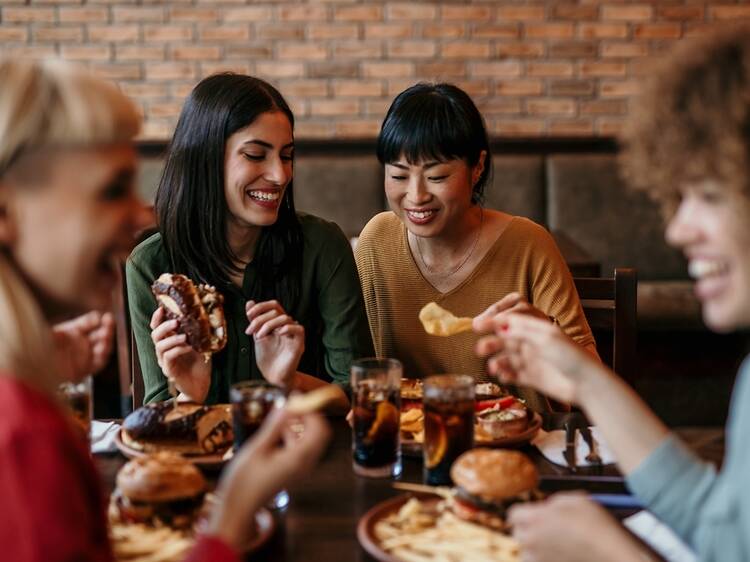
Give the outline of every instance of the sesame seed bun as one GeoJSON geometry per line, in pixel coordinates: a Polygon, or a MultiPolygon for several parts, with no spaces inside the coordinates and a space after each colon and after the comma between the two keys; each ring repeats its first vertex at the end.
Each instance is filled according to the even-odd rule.
{"type": "Polygon", "coordinates": [[[455,484],[469,494],[490,502],[497,501],[517,496],[536,488],[539,479],[537,469],[527,456],[517,451],[499,449],[475,448],[461,455],[454,463],[451,469],[451,478],[455,484]]]}

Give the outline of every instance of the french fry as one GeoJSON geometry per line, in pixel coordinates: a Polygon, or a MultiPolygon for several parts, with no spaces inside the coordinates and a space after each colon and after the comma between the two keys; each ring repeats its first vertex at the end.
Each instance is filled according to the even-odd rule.
{"type": "Polygon", "coordinates": [[[126,561],[137,560],[141,562],[176,562],[183,559],[188,550],[193,546],[194,540],[182,533],[166,527],[156,528],[138,524],[113,524],[110,529],[116,561],[126,561]]]}
{"type": "Polygon", "coordinates": [[[405,562],[439,561],[444,562],[517,562],[521,559],[518,543],[506,535],[460,519],[451,512],[446,510],[444,502],[439,502],[428,508],[418,499],[412,498],[402,506],[400,510],[375,523],[374,532],[381,548],[398,560],[405,562]]]}
{"type": "Polygon", "coordinates": [[[291,413],[297,415],[302,415],[321,410],[341,395],[341,391],[336,387],[332,385],[325,385],[303,394],[294,394],[287,400],[286,409],[291,413]]]}

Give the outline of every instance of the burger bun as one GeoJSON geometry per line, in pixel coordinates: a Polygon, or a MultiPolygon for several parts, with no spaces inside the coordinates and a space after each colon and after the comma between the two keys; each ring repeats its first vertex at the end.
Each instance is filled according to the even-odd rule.
{"type": "Polygon", "coordinates": [[[191,463],[179,455],[171,452],[162,451],[134,459],[125,464],[117,475],[116,483],[118,488],[124,496],[132,500],[140,502],[166,502],[186,498],[193,498],[206,492],[206,481],[201,472],[191,463]]]}

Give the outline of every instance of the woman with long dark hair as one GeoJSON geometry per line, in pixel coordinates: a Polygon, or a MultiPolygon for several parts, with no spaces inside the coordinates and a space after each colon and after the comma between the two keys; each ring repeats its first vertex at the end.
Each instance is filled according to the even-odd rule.
{"type": "MultiPolygon", "coordinates": [[[[329,382],[347,383],[350,360],[357,356],[371,355],[372,347],[354,261],[347,239],[335,224],[295,211],[292,184],[294,148],[293,114],[278,90],[258,78],[234,74],[216,74],[197,84],[185,103],[171,143],[156,198],[159,232],[137,247],[126,264],[131,317],[146,388],[145,402],[168,398],[166,376],[173,379],[179,389],[191,399],[201,402],[227,401],[229,385],[240,380],[263,378],[273,383],[304,391],[329,382]],[[197,282],[212,284],[224,295],[229,340],[225,349],[207,361],[186,344],[184,336],[177,334],[175,321],[168,321],[150,293],[150,285],[162,272],[183,273],[197,282]]],[[[348,404],[343,390],[337,408],[344,412],[348,404]]]]}
{"type": "MultiPolygon", "coordinates": [[[[468,373],[480,381],[487,380],[484,365],[471,351],[476,337],[467,332],[438,341],[425,333],[418,319],[420,308],[432,300],[462,317],[513,310],[555,320],[573,340],[596,356],[595,344],[578,299],[569,270],[548,231],[529,220],[482,207],[484,189],[491,179],[492,157],[486,130],[481,114],[467,93],[452,84],[420,84],[401,92],[388,110],[378,139],[377,154],[385,169],[385,191],[391,211],[375,216],[364,229],[355,252],[376,353],[399,358],[411,378],[437,373],[468,373]]],[[[523,389],[518,390],[535,410],[548,410],[547,400],[536,392],[523,389]]]]}

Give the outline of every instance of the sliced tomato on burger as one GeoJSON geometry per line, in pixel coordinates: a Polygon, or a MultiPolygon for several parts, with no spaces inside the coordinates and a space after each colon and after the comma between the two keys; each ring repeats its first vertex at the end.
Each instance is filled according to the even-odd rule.
{"type": "Polygon", "coordinates": [[[493,408],[500,409],[505,409],[510,407],[520,401],[514,396],[509,395],[501,398],[487,400],[483,400],[475,402],[475,411],[480,412],[484,410],[493,408]]]}

